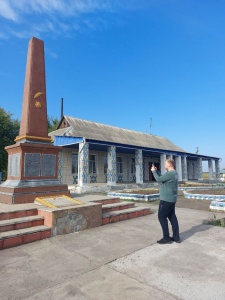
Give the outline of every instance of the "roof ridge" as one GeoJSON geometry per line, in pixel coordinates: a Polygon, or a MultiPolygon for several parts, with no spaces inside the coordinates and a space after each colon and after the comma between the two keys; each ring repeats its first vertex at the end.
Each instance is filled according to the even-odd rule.
{"type": "Polygon", "coordinates": [[[105,126],[116,129],[129,131],[132,132],[136,132],[136,133],[150,136],[164,139],[169,140],[165,137],[164,137],[152,134],[141,132],[136,130],[128,129],[116,126],[105,124],[97,122],[87,120],[79,118],[69,116],[65,116],[63,117],[68,118],[80,120],[86,122],[93,123],[105,126]]]}

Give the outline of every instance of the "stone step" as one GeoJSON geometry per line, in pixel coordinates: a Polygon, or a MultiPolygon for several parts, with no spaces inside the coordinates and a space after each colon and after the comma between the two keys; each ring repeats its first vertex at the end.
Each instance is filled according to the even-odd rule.
{"type": "Polygon", "coordinates": [[[102,218],[102,225],[104,225],[115,222],[122,221],[139,217],[147,215],[151,213],[150,207],[146,207],[140,206],[142,207],[136,207],[120,210],[103,213],[102,218]]]}
{"type": "Polygon", "coordinates": [[[0,212],[0,221],[5,220],[13,219],[16,218],[20,218],[24,217],[37,215],[37,208],[30,208],[26,209],[22,208],[24,209],[13,210],[3,211],[5,212],[0,212]]]}
{"type": "Polygon", "coordinates": [[[44,223],[44,218],[40,216],[38,216],[34,215],[36,216],[31,216],[18,218],[14,218],[0,221],[0,232],[3,232],[15,230],[25,228],[43,225],[44,223]]]}
{"type": "Polygon", "coordinates": [[[120,202],[120,198],[105,198],[107,199],[103,199],[92,201],[94,202],[101,203],[103,205],[109,204],[116,203],[120,202]]]}
{"type": "Polygon", "coordinates": [[[9,231],[1,233],[0,234],[0,250],[13,247],[43,239],[51,237],[51,228],[43,225],[39,226],[38,226],[9,231]]]}
{"type": "Polygon", "coordinates": [[[130,202],[124,201],[125,202],[121,202],[110,204],[108,204],[102,205],[102,213],[106,213],[111,211],[127,209],[127,208],[131,208],[135,206],[135,203],[134,202],[130,202]]]}

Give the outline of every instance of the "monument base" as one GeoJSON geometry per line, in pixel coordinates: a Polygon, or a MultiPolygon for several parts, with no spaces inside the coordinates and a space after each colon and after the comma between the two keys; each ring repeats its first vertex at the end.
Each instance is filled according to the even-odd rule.
{"type": "Polygon", "coordinates": [[[44,225],[50,227],[51,227],[51,236],[54,237],[54,236],[68,234],[100,226],[102,226],[102,204],[100,203],[89,202],[84,204],[65,207],[49,208],[51,207],[43,207],[40,209],[38,209],[38,215],[44,218],[44,225]]]}
{"type": "Polygon", "coordinates": [[[57,180],[29,180],[31,181],[25,180],[8,180],[1,185],[0,186],[0,203],[9,204],[16,204],[33,203],[37,197],[56,196],[64,195],[69,197],[71,196],[67,185],[62,184],[57,180]]]}

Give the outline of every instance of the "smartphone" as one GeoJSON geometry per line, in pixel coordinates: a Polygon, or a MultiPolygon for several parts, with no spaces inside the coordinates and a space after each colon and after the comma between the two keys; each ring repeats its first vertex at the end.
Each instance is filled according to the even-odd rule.
{"type": "Polygon", "coordinates": [[[152,163],[152,167],[155,167],[154,164],[155,163],[152,163]]]}

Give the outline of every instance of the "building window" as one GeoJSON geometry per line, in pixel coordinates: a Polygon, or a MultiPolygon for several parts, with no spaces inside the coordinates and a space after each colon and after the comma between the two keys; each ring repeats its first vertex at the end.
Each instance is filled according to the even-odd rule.
{"type": "Polygon", "coordinates": [[[131,158],[131,174],[135,174],[136,172],[135,162],[135,158],[131,158]]]}
{"type": "Polygon", "coordinates": [[[104,168],[104,174],[107,174],[108,164],[108,157],[106,156],[104,156],[104,162],[103,160],[104,168]]]}
{"type": "Polygon", "coordinates": [[[72,174],[77,174],[78,172],[78,154],[72,154],[72,174]]]}
{"type": "Polygon", "coordinates": [[[96,170],[96,155],[89,155],[89,172],[90,174],[94,174],[97,173],[96,170]]]}
{"type": "Polygon", "coordinates": [[[117,173],[123,173],[123,165],[122,158],[121,157],[117,157],[117,173]]]}

